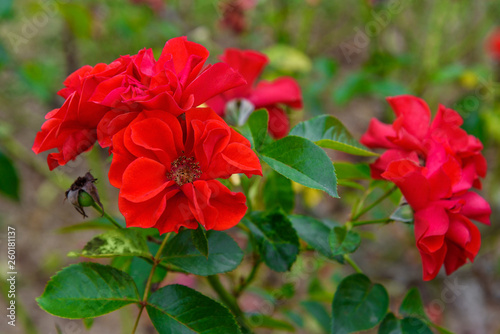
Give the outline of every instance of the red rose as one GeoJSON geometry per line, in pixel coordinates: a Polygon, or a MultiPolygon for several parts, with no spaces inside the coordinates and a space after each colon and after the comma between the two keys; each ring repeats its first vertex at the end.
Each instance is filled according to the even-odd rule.
{"type": "Polygon", "coordinates": [[[473,261],[480,247],[480,235],[478,229],[469,219],[473,219],[489,225],[491,210],[489,204],[482,198],[474,192],[456,193],[452,189],[462,182],[461,169],[459,163],[454,156],[445,154],[443,149],[440,155],[434,147],[429,157],[438,156],[430,162],[428,167],[421,167],[413,161],[404,159],[391,162],[382,177],[395,183],[400,189],[405,198],[414,211],[414,223],[416,243],[422,258],[424,280],[431,280],[437,275],[443,263],[447,274],[451,274],[468,260],[473,261]]]}
{"type": "Polygon", "coordinates": [[[46,116],[47,121],[42,126],[41,131],[37,133],[32,150],[37,154],[44,151],[56,148],[59,153],[49,153],[48,158],[48,165],[51,170],[74,159],[81,153],[90,149],[97,139],[97,126],[109,108],[88,101],[99,83],[125,70],[131,61],[132,57],[123,57],[110,64],[98,64],[94,67],[84,66],[70,75],[64,82],[65,88],[59,91],[59,95],[66,99],[62,107],[51,111],[46,116]]]}
{"type": "Polygon", "coordinates": [[[457,112],[440,105],[437,113],[431,124],[431,113],[425,101],[416,97],[408,95],[401,96],[386,98],[397,116],[392,125],[382,123],[375,119],[371,120],[368,130],[361,138],[361,142],[365,145],[372,148],[384,148],[388,149],[371,167],[372,177],[380,179],[390,162],[402,157],[417,161],[418,156],[424,163],[430,157],[429,148],[438,143],[444,147],[448,154],[454,155],[463,170],[462,191],[474,186],[480,189],[481,185],[479,178],[486,175],[486,160],[480,152],[483,147],[480,141],[473,136],[469,135],[461,127],[463,120],[457,112]]]}
{"type": "Polygon", "coordinates": [[[264,54],[250,50],[245,51],[236,49],[228,48],[225,52],[221,59],[242,75],[245,79],[247,84],[227,91],[207,101],[208,105],[215,110],[218,115],[224,116],[227,103],[236,100],[247,100],[255,109],[266,108],[269,113],[269,132],[276,138],[282,138],[288,133],[290,126],[287,116],[280,105],[286,105],[294,109],[302,108],[302,98],[300,88],[295,80],[289,77],[282,77],[271,82],[262,80],[255,85],[257,79],[268,62],[268,58],[264,54]]]}
{"type": "Polygon", "coordinates": [[[127,226],[154,227],[162,233],[179,230],[181,226],[189,228],[197,228],[199,222],[208,230],[225,230],[237,224],[247,211],[245,195],[231,192],[215,178],[227,178],[236,173],[243,173],[247,175],[262,175],[259,160],[251,149],[248,141],[230,127],[210,109],[197,108],[187,111],[185,121],[181,122],[173,115],[160,111],[144,111],[126,128],[117,133],[113,139],[113,159],[109,173],[110,183],[120,189],[119,200],[119,207],[127,222],[127,226]]]}
{"type": "Polygon", "coordinates": [[[244,79],[226,64],[220,63],[203,67],[209,53],[204,47],[196,43],[187,41],[185,36],[168,40],[158,61],[154,59],[151,49],[145,49],[133,56],[123,56],[109,65],[99,64],[94,67],[86,66],[69,76],[65,83],[66,88],[58,93],[66,99],[62,107],[51,112],[46,116],[47,120],[35,140],[33,150],[37,153],[54,148],[58,149],[60,153],[51,153],[48,160],[50,169],[65,164],[84,151],[91,148],[96,139],[102,147],[110,147],[112,136],[126,126],[143,110],[163,110],[176,116],[203,103],[208,99],[224,91],[245,83],[244,79]],[[74,144],[83,138],[83,143],[74,144]]]}

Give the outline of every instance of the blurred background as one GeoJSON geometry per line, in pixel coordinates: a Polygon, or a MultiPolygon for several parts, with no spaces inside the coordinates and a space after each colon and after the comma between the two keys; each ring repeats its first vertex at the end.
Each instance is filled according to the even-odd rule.
{"type": "MultiPolygon", "coordinates": [[[[498,149],[500,141],[500,42],[494,48],[495,29],[500,23],[500,1],[432,0],[350,0],[175,0],[0,0],[0,190],[0,273],[2,284],[0,333],[69,333],[128,333],[137,310],[131,306],[96,320],[88,331],[81,321],[56,318],[39,309],[36,303],[51,275],[63,267],[81,260],[65,257],[69,251],[81,248],[100,231],[65,229],[84,220],[64,199],[64,192],[75,178],[90,170],[99,180],[98,186],[105,209],[117,215],[117,191],[110,186],[106,176],[110,161],[107,152],[97,148],[50,173],[46,164],[47,152],[36,156],[30,149],[48,111],[61,106],[63,100],[56,94],[67,75],[85,64],[110,63],[121,55],[134,54],[143,48],[152,48],[157,58],[166,40],[178,36],[185,36],[210,50],[212,64],[227,47],[259,50],[271,59],[261,78],[270,79],[286,75],[297,78],[303,92],[304,110],[289,113],[293,124],[319,114],[330,114],[340,119],[357,139],[366,130],[371,116],[390,123],[394,117],[383,97],[407,93],[423,97],[435,113],[439,103],[459,111],[464,119],[464,128],[483,142],[489,170],[481,193],[492,205],[492,226],[481,226],[482,247],[474,263],[465,266],[448,278],[442,273],[432,282],[422,282],[420,259],[410,227],[403,224],[362,227],[363,243],[353,257],[372,280],[386,285],[391,297],[391,310],[396,311],[406,291],[414,285],[419,288],[428,312],[434,321],[456,333],[500,333],[500,230],[497,219],[500,207],[500,170],[498,149]],[[15,227],[17,234],[17,320],[15,328],[7,325],[4,313],[6,309],[7,226],[15,227]]],[[[261,269],[256,284],[240,299],[243,310],[265,313],[283,321],[282,329],[263,329],[258,333],[291,332],[290,323],[297,333],[327,333],[331,303],[336,284],[352,269],[307,253],[284,276],[261,269]]],[[[355,188],[339,187],[340,199],[326,198],[322,193],[297,188],[296,213],[305,212],[319,218],[344,222],[359,192],[355,188]]],[[[190,277],[169,275],[168,281],[189,284],[212,295],[203,282],[190,277]]],[[[394,208],[394,203],[386,203],[372,213],[373,217],[386,217],[394,208]]],[[[334,161],[365,162],[369,161],[329,151],[334,161]]],[[[138,333],[155,333],[155,329],[144,320],[138,333]]],[[[249,272],[250,260],[229,277],[249,272]]],[[[99,218],[94,212],[89,212],[90,219],[99,218]]],[[[232,236],[241,238],[237,230],[232,236]]]]}

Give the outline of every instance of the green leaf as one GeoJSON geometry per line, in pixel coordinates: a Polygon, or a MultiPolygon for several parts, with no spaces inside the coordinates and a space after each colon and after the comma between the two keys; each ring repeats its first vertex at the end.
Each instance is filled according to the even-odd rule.
{"type": "Polygon", "coordinates": [[[250,215],[248,221],[246,218],[244,221],[253,234],[257,243],[259,251],[264,261],[268,267],[278,272],[283,272],[289,270],[296,259],[299,252],[299,242],[297,234],[288,218],[280,211],[273,211],[268,213],[260,212],[254,212],[250,215]]]}
{"type": "Polygon", "coordinates": [[[150,253],[144,236],[137,229],[129,228],[124,229],[116,229],[108,231],[95,237],[87,243],[81,252],[70,252],[67,256],[80,256],[90,258],[103,258],[121,256],[140,256],[149,257],[150,253]]]}
{"type": "Polygon", "coordinates": [[[331,324],[331,320],[330,316],[324,306],[320,303],[316,301],[304,301],[300,303],[303,308],[316,320],[324,331],[328,334],[331,324]]]}
{"type": "Polygon", "coordinates": [[[404,316],[408,316],[420,318],[425,320],[430,321],[430,320],[425,312],[424,306],[418,288],[411,288],[408,292],[404,298],[400,306],[399,313],[404,316]]]}
{"type": "Polygon", "coordinates": [[[291,181],[287,178],[278,173],[273,171],[267,175],[266,180],[263,187],[263,198],[266,209],[270,210],[280,208],[284,211],[288,213],[292,211],[294,207],[295,203],[295,194],[293,190],[291,181]]]}
{"type": "Polygon", "coordinates": [[[252,327],[259,328],[264,328],[273,329],[277,331],[281,331],[279,330],[290,332],[295,332],[295,328],[293,325],[286,321],[273,318],[267,315],[254,313],[249,315],[248,316],[249,321],[252,325],[252,327]]]}
{"type": "Polygon", "coordinates": [[[258,151],[260,150],[266,139],[268,131],[268,125],[269,117],[268,113],[266,109],[260,109],[253,112],[250,116],[245,126],[248,127],[249,133],[252,138],[249,139],[252,145],[252,148],[258,151]]]}
{"type": "Polygon", "coordinates": [[[195,333],[212,334],[241,334],[239,327],[229,310],[217,302],[188,287],[180,285],[170,285],[160,289],[152,294],[149,298],[146,308],[151,320],[157,331],[161,334],[191,334],[195,333]]]}
{"type": "Polygon", "coordinates": [[[364,274],[354,274],[345,278],[339,285],[333,299],[332,308],[332,333],[339,334],[345,334],[369,329],[374,327],[381,321],[388,311],[389,301],[389,297],[385,288],[379,284],[373,284],[364,274]]]}
{"type": "Polygon", "coordinates": [[[10,159],[1,152],[0,153],[0,193],[14,200],[19,201],[19,178],[15,167],[10,159]]]}
{"type": "Polygon", "coordinates": [[[329,244],[328,238],[331,228],[324,224],[323,222],[308,216],[294,215],[289,215],[288,217],[290,220],[299,237],[303,240],[309,245],[325,256],[331,259],[340,260],[334,257],[329,244]]]}
{"type": "Polygon", "coordinates": [[[347,231],[345,227],[339,227],[335,227],[330,231],[329,238],[329,242],[331,249],[333,255],[342,255],[351,253],[355,251],[359,246],[361,242],[361,238],[357,232],[351,230],[347,231]]]}
{"type": "Polygon", "coordinates": [[[203,276],[215,275],[215,274],[228,272],[234,270],[241,262],[243,258],[243,252],[232,238],[223,232],[210,230],[206,233],[208,242],[209,253],[208,258],[199,252],[194,245],[191,238],[191,231],[185,230],[178,234],[168,242],[163,252],[162,262],[174,265],[179,268],[190,273],[203,276]]]}
{"type": "Polygon", "coordinates": [[[332,149],[355,155],[366,156],[376,156],[377,154],[372,152],[367,148],[358,142],[338,119],[329,115],[320,115],[309,120],[299,123],[290,131],[290,135],[297,136],[308,139],[321,147],[332,149]]]}
{"type": "Polygon", "coordinates": [[[365,163],[360,163],[356,164],[341,162],[335,162],[334,165],[336,172],[337,177],[339,180],[342,179],[358,180],[359,179],[371,179],[370,170],[369,165],[365,163]]]}
{"type": "Polygon", "coordinates": [[[432,332],[428,326],[423,322],[417,318],[409,317],[403,319],[399,319],[395,317],[393,313],[389,313],[383,320],[378,329],[378,334],[432,334],[432,332]]]}
{"type": "Polygon", "coordinates": [[[295,136],[287,136],[267,146],[260,152],[262,160],[264,161],[273,169],[284,176],[296,182],[308,187],[325,191],[332,197],[338,197],[335,171],[331,160],[323,150],[307,139],[295,136]]]}
{"type": "Polygon", "coordinates": [[[43,294],[37,298],[37,302],[42,309],[51,314],[60,317],[73,319],[88,318],[94,318],[109,313],[129,304],[134,303],[140,303],[140,298],[135,285],[131,277],[125,273],[110,266],[86,262],[71,265],[63,269],[50,279],[43,294]]]}
{"type": "Polygon", "coordinates": [[[194,245],[197,250],[207,258],[208,258],[209,252],[208,242],[205,229],[204,229],[202,225],[198,223],[198,228],[194,230],[195,229],[191,230],[191,237],[194,245]]]}

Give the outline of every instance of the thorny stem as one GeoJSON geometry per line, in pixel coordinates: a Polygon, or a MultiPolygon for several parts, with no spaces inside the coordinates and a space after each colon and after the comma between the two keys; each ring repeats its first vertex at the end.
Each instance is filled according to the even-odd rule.
{"type": "Polygon", "coordinates": [[[124,228],[115,220],[115,219],[105,212],[94,202],[92,205],[93,208],[98,212],[112,223],[116,227],[120,229],[124,228]]]}
{"type": "Polygon", "coordinates": [[[137,328],[140,318],[145,307],[147,303],[148,294],[151,287],[152,281],[156,268],[160,263],[161,253],[162,255],[163,250],[166,245],[170,235],[169,232],[165,237],[158,250],[153,260],[153,265],[148,278],[145,289],[143,297],[141,303],[140,309],[133,328],[132,333],[134,334],[137,328]]]}
{"type": "Polygon", "coordinates": [[[397,188],[398,187],[394,186],[392,188],[387,191],[380,197],[372,203],[363,209],[362,210],[352,217],[351,221],[354,222],[360,217],[372,209],[392,194],[397,188]]]}

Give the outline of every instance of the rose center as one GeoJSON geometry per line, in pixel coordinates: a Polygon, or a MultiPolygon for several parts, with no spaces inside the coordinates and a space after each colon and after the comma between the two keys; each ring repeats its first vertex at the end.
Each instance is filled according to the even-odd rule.
{"type": "Polygon", "coordinates": [[[169,173],[167,173],[167,177],[178,185],[181,186],[187,183],[191,183],[198,179],[201,176],[202,172],[198,162],[197,163],[193,157],[182,156],[177,159],[171,163],[171,169],[169,173]]]}

